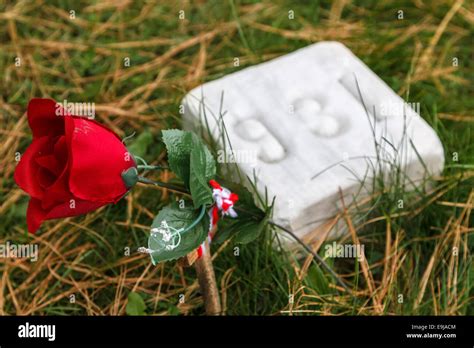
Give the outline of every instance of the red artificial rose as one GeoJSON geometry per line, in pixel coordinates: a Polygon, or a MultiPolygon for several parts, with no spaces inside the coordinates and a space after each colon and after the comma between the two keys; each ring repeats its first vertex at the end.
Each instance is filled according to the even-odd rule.
{"type": "Polygon", "coordinates": [[[70,115],[63,115],[63,109],[52,99],[31,99],[27,112],[29,124],[33,134],[33,141],[22,156],[14,175],[16,183],[31,196],[27,212],[28,231],[34,234],[44,220],[81,215],[110,203],[116,203],[128,190],[121,176],[123,172],[136,165],[118,136],[111,130],[92,120],[70,115]]]}

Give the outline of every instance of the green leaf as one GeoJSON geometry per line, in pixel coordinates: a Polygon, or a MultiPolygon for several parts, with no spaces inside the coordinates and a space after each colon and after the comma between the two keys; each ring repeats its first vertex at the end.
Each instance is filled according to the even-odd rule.
{"type": "Polygon", "coordinates": [[[196,198],[198,202],[194,202],[197,208],[205,202],[209,203],[209,199],[213,197],[208,195],[211,191],[209,187],[208,181],[215,176],[216,170],[216,166],[214,158],[204,143],[198,136],[193,133],[174,129],[162,131],[163,137],[163,141],[166,145],[168,156],[168,161],[170,168],[178,177],[182,179],[186,187],[192,189],[193,199],[196,198]],[[205,181],[206,189],[202,189],[205,181]]]}
{"type": "Polygon", "coordinates": [[[216,170],[216,166],[214,158],[205,145],[201,141],[196,141],[190,156],[190,181],[189,185],[195,209],[205,205],[209,205],[213,203],[212,195],[212,191],[209,185],[209,180],[215,176],[216,170]]]}
{"type": "Polygon", "coordinates": [[[238,218],[238,220],[226,225],[222,228],[219,228],[213,240],[213,243],[221,244],[226,240],[234,236],[234,243],[245,244],[250,243],[260,236],[261,233],[264,229],[268,221],[269,220],[265,217],[260,221],[254,219],[244,218],[238,218]]]}
{"type": "Polygon", "coordinates": [[[238,220],[237,221],[238,217],[237,219],[233,220],[227,219],[220,219],[218,227],[217,232],[212,241],[212,242],[217,244],[221,244],[231,237],[237,232],[239,231],[242,226],[242,222],[238,220]]]}
{"type": "Polygon", "coordinates": [[[223,186],[238,194],[239,198],[234,207],[238,214],[237,219],[223,219],[219,220],[219,228],[212,242],[219,244],[232,237],[235,237],[234,242],[245,244],[254,240],[260,235],[266,225],[268,218],[267,214],[261,209],[256,206],[253,196],[246,187],[241,184],[226,180],[222,178],[217,178],[218,182],[223,186]]]}
{"type": "Polygon", "coordinates": [[[140,134],[133,142],[128,148],[129,152],[135,155],[140,157],[144,157],[149,147],[153,142],[153,135],[147,130],[146,130],[140,134]]]}
{"type": "Polygon", "coordinates": [[[263,210],[256,206],[253,194],[243,185],[238,183],[221,178],[217,178],[218,182],[223,186],[227,188],[233,192],[238,194],[239,198],[238,202],[236,204],[238,211],[239,219],[246,217],[252,218],[259,221],[263,219],[266,215],[263,210]]]}
{"type": "Polygon", "coordinates": [[[235,235],[234,242],[242,244],[246,244],[251,242],[258,238],[267,225],[268,219],[267,215],[263,220],[259,221],[253,220],[249,220],[242,224],[240,229],[235,235]]]}
{"type": "Polygon", "coordinates": [[[142,298],[139,294],[134,292],[130,292],[128,296],[128,302],[126,306],[126,313],[129,315],[145,315],[146,304],[142,298]]]}
{"type": "MultiPolygon", "coordinates": [[[[194,250],[204,241],[208,234],[209,222],[208,214],[204,211],[203,219],[192,229],[181,234],[181,240],[178,246],[171,250],[164,249],[164,242],[160,234],[150,234],[148,246],[152,251],[151,256],[153,264],[164,261],[168,261],[182,257],[194,250]]],[[[184,229],[192,224],[199,216],[201,212],[190,207],[180,208],[175,202],[163,208],[155,218],[151,228],[160,228],[162,221],[166,221],[169,226],[177,230],[184,229]]]]}
{"type": "Polygon", "coordinates": [[[183,180],[185,186],[189,187],[190,165],[190,154],[194,144],[193,145],[192,133],[174,129],[162,131],[163,139],[167,149],[169,167],[177,176],[183,180]]]}

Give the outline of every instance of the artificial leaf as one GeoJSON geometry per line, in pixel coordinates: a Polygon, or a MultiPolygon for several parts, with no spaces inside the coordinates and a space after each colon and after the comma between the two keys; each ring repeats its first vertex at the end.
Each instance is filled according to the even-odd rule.
{"type": "Polygon", "coordinates": [[[173,129],[163,131],[163,141],[166,145],[168,156],[168,162],[172,171],[176,173],[178,177],[182,179],[186,187],[191,187],[190,180],[191,176],[197,176],[197,183],[193,177],[195,190],[197,185],[201,186],[200,182],[204,180],[208,187],[208,181],[215,176],[216,166],[214,158],[202,140],[194,133],[173,129]]]}
{"type": "Polygon", "coordinates": [[[190,166],[190,154],[194,145],[193,140],[192,133],[174,129],[162,131],[163,139],[167,149],[169,167],[178,177],[182,179],[187,188],[189,186],[190,166]]]}
{"type": "Polygon", "coordinates": [[[142,298],[139,294],[134,292],[130,292],[128,296],[128,301],[126,307],[126,313],[129,315],[145,315],[146,304],[142,298]]]}
{"type": "Polygon", "coordinates": [[[268,221],[267,215],[263,220],[259,221],[253,220],[248,220],[244,223],[242,225],[238,232],[235,233],[234,241],[235,243],[246,244],[251,242],[258,238],[266,226],[268,221]]]}
{"type": "MultiPolygon", "coordinates": [[[[181,239],[179,245],[175,248],[171,250],[166,250],[163,246],[162,241],[157,237],[150,234],[148,246],[151,251],[151,257],[154,265],[155,263],[176,259],[184,256],[195,249],[204,241],[208,234],[209,222],[208,214],[204,212],[203,218],[195,227],[188,231],[181,233],[181,239]]],[[[180,208],[175,202],[163,208],[155,218],[151,227],[154,228],[159,228],[163,221],[166,221],[167,225],[177,230],[184,229],[189,226],[197,219],[201,212],[190,207],[180,208]]]]}
{"type": "Polygon", "coordinates": [[[231,237],[239,228],[239,225],[240,221],[228,219],[221,219],[218,224],[218,227],[217,232],[213,238],[212,242],[217,244],[221,244],[231,237]]]}
{"type": "Polygon", "coordinates": [[[241,244],[246,244],[258,238],[266,226],[268,222],[268,216],[263,215],[263,218],[259,220],[246,216],[239,216],[237,220],[230,220],[223,219],[222,223],[219,226],[217,233],[213,240],[213,243],[221,244],[229,238],[234,237],[234,242],[241,244]]]}
{"type": "Polygon", "coordinates": [[[223,178],[217,178],[218,182],[223,186],[227,188],[238,195],[239,199],[236,205],[237,211],[240,218],[247,217],[252,218],[259,221],[265,217],[265,213],[263,210],[256,206],[253,195],[244,185],[227,180],[223,178]]]}
{"type": "Polygon", "coordinates": [[[258,237],[265,226],[268,219],[266,213],[261,209],[256,206],[253,195],[249,191],[244,185],[221,178],[217,178],[218,182],[222,185],[238,195],[239,199],[235,205],[234,208],[238,214],[237,220],[229,219],[223,219],[219,220],[219,224],[218,231],[212,242],[219,244],[232,237],[235,237],[234,242],[245,244],[258,237]],[[260,223],[264,220],[266,221],[261,224],[260,223]]]}
{"type": "Polygon", "coordinates": [[[203,153],[205,167],[204,171],[204,175],[206,179],[207,182],[215,177],[216,173],[216,162],[213,156],[206,145],[205,144],[198,136],[193,133],[193,140],[196,146],[200,148],[203,153]]]}
{"type": "Polygon", "coordinates": [[[214,159],[209,151],[203,143],[199,141],[195,141],[195,146],[191,152],[190,159],[190,181],[189,185],[195,209],[200,207],[200,206],[212,204],[212,191],[209,185],[209,180],[214,177],[216,170],[215,160],[214,159]]]}

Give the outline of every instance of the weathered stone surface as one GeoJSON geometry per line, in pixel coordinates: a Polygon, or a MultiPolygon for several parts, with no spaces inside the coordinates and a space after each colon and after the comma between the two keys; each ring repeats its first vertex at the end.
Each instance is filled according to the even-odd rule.
{"type": "MultiPolygon", "coordinates": [[[[259,190],[267,186],[270,196],[277,196],[274,218],[302,236],[316,229],[336,213],[340,202],[340,189],[344,195],[346,204],[350,203],[363,182],[370,183],[375,169],[381,169],[387,179],[394,163],[400,164],[407,177],[419,186],[427,174],[437,174],[442,170],[444,161],[443,147],[435,133],[414,109],[410,107],[377,76],[342,44],[335,42],[321,42],[259,65],[248,68],[203,85],[191,91],[183,100],[185,128],[194,129],[203,121],[205,108],[207,121],[215,138],[219,133],[217,122],[220,110],[225,111],[224,120],[233,149],[241,161],[238,165],[250,178],[256,170],[259,190]],[[368,112],[361,102],[356,80],[368,112]]],[[[370,188],[365,186],[359,196],[369,193],[370,188]]]]}

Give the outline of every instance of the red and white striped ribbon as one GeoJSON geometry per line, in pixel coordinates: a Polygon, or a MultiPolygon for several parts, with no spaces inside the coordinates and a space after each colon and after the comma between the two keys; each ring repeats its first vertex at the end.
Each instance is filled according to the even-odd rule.
{"type": "MultiPolygon", "coordinates": [[[[233,218],[237,217],[237,214],[233,208],[234,203],[238,201],[238,195],[232,192],[226,188],[222,186],[214,180],[210,180],[209,184],[210,184],[213,189],[212,195],[215,203],[211,208],[209,213],[210,217],[210,224],[208,236],[207,241],[211,243],[213,236],[213,231],[214,231],[220,216],[219,215],[219,211],[222,216],[229,216],[233,218]]],[[[198,258],[199,258],[206,252],[205,247],[206,242],[204,242],[197,248],[198,258]]]]}

